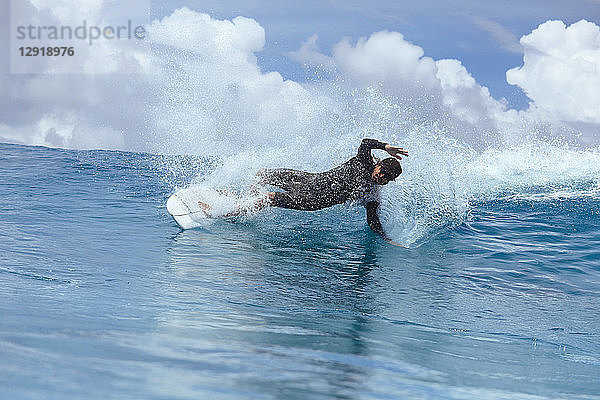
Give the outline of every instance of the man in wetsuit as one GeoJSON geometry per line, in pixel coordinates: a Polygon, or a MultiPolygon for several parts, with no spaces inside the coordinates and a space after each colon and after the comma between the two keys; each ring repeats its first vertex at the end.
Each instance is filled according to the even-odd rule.
{"type": "Polygon", "coordinates": [[[363,139],[356,155],[342,165],[325,172],[313,173],[289,169],[270,169],[260,170],[257,175],[261,184],[272,185],[281,188],[284,192],[271,192],[262,206],[272,206],[300,210],[314,211],[350,201],[359,201],[366,207],[367,215],[367,221],[372,230],[390,242],[379,220],[377,212],[379,205],[378,185],[385,185],[403,173],[400,164],[396,159],[402,159],[401,155],[408,156],[407,152],[401,148],[377,141],[373,139],[363,139]],[[375,163],[371,154],[372,149],[386,150],[392,157],[375,163]]]}

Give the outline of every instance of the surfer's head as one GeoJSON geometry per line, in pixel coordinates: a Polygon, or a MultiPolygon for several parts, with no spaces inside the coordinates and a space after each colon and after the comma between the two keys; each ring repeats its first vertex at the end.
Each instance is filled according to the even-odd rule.
{"type": "Polygon", "coordinates": [[[390,157],[385,159],[378,162],[375,167],[372,173],[372,178],[377,184],[384,185],[394,180],[402,173],[402,169],[400,164],[397,159],[390,157]]]}

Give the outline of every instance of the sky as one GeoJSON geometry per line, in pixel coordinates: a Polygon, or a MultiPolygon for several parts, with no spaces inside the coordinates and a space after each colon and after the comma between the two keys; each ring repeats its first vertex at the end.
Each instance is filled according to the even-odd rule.
{"type": "Polygon", "coordinates": [[[533,135],[574,139],[586,145],[600,145],[600,7],[599,0],[557,1],[471,1],[435,2],[330,0],[293,2],[269,1],[177,0],[2,0],[0,19],[0,89],[0,142],[86,149],[95,148],[174,153],[204,153],[218,141],[225,153],[242,145],[248,148],[304,147],[308,152],[314,143],[353,141],[367,133],[392,138],[420,130],[457,139],[471,145],[522,140],[533,135]],[[79,27],[84,19],[88,26],[104,27],[122,23],[128,19],[144,26],[144,37],[118,40],[37,40],[17,38],[18,25],[79,27]],[[21,46],[74,46],[74,57],[24,57],[17,52],[21,46]]]}
{"type": "Polygon", "coordinates": [[[506,82],[505,71],[523,64],[523,57],[519,42],[520,38],[548,20],[562,20],[568,25],[583,19],[600,24],[600,1],[596,0],[503,0],[414,1],[374,0],[367,1],[347,0],[266,1],[178,0],[174,1],[157,1],[152,3],[152,16],[159,18],[182,6],[207,13],[219,19],[230,19],[239,15],[253,18],[266,29],[266,47],[259,55],[259,64],[266,70],[276,70],[289,79],[301,80],[305,78],[302,68],[285,54],[297,49],[301,43],[314,34],[318,35],[318,44],[323,52],[328,53],[334,45],[344,37],[349,37],[355,40],[381,30],[395,31],[403,34],[406,40],[423,48],[426,55],[435,59],[458,58],[479,83],[489,88],[493,98],[506,98],[512,108],[525,109],[529,101],[521,89],[506,82]]]}

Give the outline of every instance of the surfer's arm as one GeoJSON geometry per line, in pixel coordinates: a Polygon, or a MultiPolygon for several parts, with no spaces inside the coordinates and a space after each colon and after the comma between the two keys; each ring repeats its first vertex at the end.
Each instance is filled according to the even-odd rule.
{"type": "Polygon", "coordinates": [[[408,154],[402,147],[392,146],[388,144],[374,139],[369,139],[367,138],[362,140],[361,144],[358,150],[357,156],[360,161],[370,163],[371,159],[371,150],[375,149],[384,150],[389,154],[395,158],[402,159],[400,155],[408,156],[408,154]]]}
{"type": "Polygon", "coordinates": [[[369,161],[370,163],[371,157],[371,150],[376,149],[384,150],[387,144],[374,139],[365,138],[362,141],[357,154],[358,159],[362,161],[369,161]]]}
{"type": "Polygon", "coordinates": [[[385,233],[382,226],[377,213],[379,205],[379,201],[371,201],[366,204],[367,220],[368,225],[371,229],[385,240],[390,240],[385,233]]]}
{"type": "Polygon", "coordinates": [[[377,213],[379,205],[379,201],[371,201],[366,204],[367,220],[368,224],[372,230],[389,243],[393,245],[401,247],[406,247],[396,242],[395,242],[388,237],[383,229],[377,213]]]}

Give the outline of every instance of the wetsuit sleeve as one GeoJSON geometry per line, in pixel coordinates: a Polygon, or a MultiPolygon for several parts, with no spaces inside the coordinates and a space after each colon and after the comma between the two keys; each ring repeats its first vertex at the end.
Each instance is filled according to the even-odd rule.
{"type": "Polygon", "coordinates": [[[385,147],[387,144],[374,139],[363,139],[360,146],[358,150],[357,158],[364,163],[372,163],[371,152],[372,149],[376,149],[385,150],[385,147]]]}
{"type": "Polygon", "coordinates": [[[379,206],[379,202],[375,201],[371,201],[366,204],[367,222],[371,229],[385,240],[390,240],[388,236],[385,233],[382,226],[378,216],[377,211],[379,206]]]}

